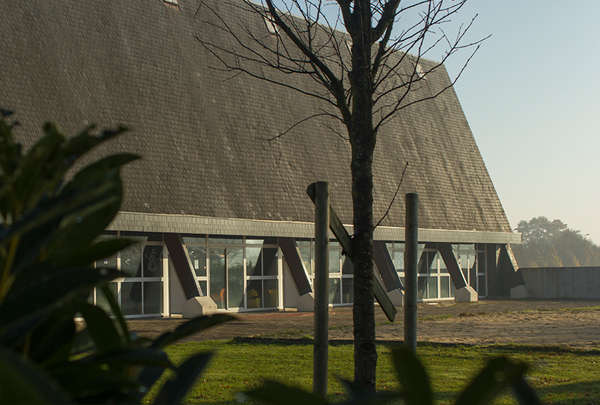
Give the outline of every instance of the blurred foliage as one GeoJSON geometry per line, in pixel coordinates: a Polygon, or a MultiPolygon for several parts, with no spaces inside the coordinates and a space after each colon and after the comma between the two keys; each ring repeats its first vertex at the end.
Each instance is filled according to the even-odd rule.
{"type": "Polygon", "coordinates": [[[600,266],[600,248],[576,230],[571,229],[561,221],[556,219],[552,221],[545,217],[537,217],[527,221],[520,221],[515,230],[523,235],[523,245],[511,245],[513,251],[520,267],[568,267],[591,266],[600,266]]]}
{"type": "Polygon", "coordinates": [[[43,136],[26,154],[13,138],[12,131],[16,124],[7,122],[11,112],[0,109],[0,403],[138,403],[166,369],[174,370],[174,377],[166,382],[155,399],[157,403],[179,403],[210,359],[211,353],[197,353],[175,368],[162,349],[180,338],[234,318],[224,315],[197,318],[154,340],[139,338],[129,332],[115,298],[108,289],[107,282],[125,275],[114,268],[93,268],[93,262],[111,256],[134,242],[124,239],[99,239],[100,235],[117,214],[123,195],[123,186],[120,173],[121,167],[139,156],[124,153],[105,157],[75,172],[73,166],[84,154],[100,144],[121,134],[125,129],[106,130],[97,135],[92,135],[93,125],[70,139],[54,122],[45,123],[43,136]],[[91,304],[89,298],[94,288],[105,297],[111,308],[111,317],[102,309],[91,304]],[[76,315],[84,319],[84,326],[79,329],[75,320],[76,315]]]}
{"type": "MultiPolygon", "coordinates": [[[[362,391],[351,382],[346,380],[341,380],[346,389],[348,398],[342,403],[347,405],[354,404],[358,405],[396,403],[400,400],[409,405],[433,405],[435,396],[430,383],[429,377],[422,363],[411,351],[404,347],[400,347],[392,350],[392,360],[401,389],[395,392],[384,391],[375,393],[362,391]]],[[[524,379],[524,374],[527,369],[526,364],[514,362],[503,356],[499,356],[490,360],[484,368],[458,396],[455,405],[477,405],[490,404],[508,388],[512,389],[513,393],[519,404],[541,404],[535,393],[524,379]]],[[[283,405],[319,404],[326,405],[331,404],[326,399],[296,387],[291,387],[275,381],[267,381],[262,386],[245,392],[249,397],[268,404],[283,405]]]]}

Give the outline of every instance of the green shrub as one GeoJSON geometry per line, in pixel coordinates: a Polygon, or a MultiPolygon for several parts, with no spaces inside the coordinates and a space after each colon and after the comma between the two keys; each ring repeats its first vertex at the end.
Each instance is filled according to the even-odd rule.
{"type": "Polygon", "coordinates": [[[11,113],[1,109],[0,127],[0,403],[138,403],[166,369],[175,370],[174,378],[166,382],[156,398],[157,403],[179,403],[210,359],[210,353],[198,353],[176,368],[168,359],[162,348],[180,338],[233,318],[226,315],[197,318],[154,340],[138,338],[130,334],[116,301],[107,287],[108,281],[124,276],[120,271],[110,268],[93,268],[93,262],[110,256],[134,242],[124,239],[98,239],[117,213],[123,196],[123,187],[120,170],[123,165],[136,160],[138,156],[126,153],[108,156],[75,172],[74,165],[86,153],[101,143],[120,135],[125,129],[121,127],[94,135],[92,125],[70,139],[54,122],[45,124],[43,137],[25,154],[12,135],[14,125],[6,121],[11,113]],[[110,317],[104,310],[89,303],[88,298],[95,287],[106,296],[112,312],[110,317]],[[85,320],[85,327],[79,330],[74,319],[78,314],[85,320]]]}

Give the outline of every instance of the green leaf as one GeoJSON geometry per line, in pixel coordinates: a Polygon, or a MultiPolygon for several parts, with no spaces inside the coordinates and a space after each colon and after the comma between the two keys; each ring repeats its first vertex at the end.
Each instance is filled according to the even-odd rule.
{"type": "Polygon", "coordinates": [[[16,144],[12,135],[12,125],[8,124],[4,118],[10,115],[4,115],[4,112],[0,121],[0,167],[1,171],[0,175],[3,181],[6,182],[6,176],[11,176],[13,173],[20,159],[21,153],[20,145],[16,144]]]}
{"type": "Polygon", "coordinates": [[[16,278],[12,287],[0,308],[0,332],[15,324],[23,322],[39,313],[52,309],[70,300],[74,297],[83,294],[87,295],[94,286],[123,276],[122,272],[112,269],[73,268],[59,269],[49,272],[40,267],[31,269],[27,272],[23,272],[16,278]]]}
{"type": "Polygon", "coordinates": [[[47,192],[51,194],[57,189],[63,177],[66,173],[81,156],[99,144],[110,138],[123,132],[125,130],[122,126],[115,130],[106,131],[100,136],[93,136],[88,133],[93,129],[94,125],[89,126],[76,136],[67,140],[65,134],[56,123],[50,122],[45,124],[44,129],[46,133],[46,138],[54,137],[56,133],[64,138],[55,152],[47,161],[45,165],[43,176],[38,187],[41,194],[34,200],[39,200],[39,196],[47,192]]]}
{"type": "MultiPolygon", "coordinates": [[[[75,159],[97,144],[122,132],[124,128],[104,132],[101,137],[90,136],[87,132],[89,128],[78,136],[67,141],[64,132],[54,122],[45,125],[46,136],[36,144],[30,153],[19,162],[19,166],[13,176],[4,182],[10,181],[11,187],[6,184],[1,188],[0,209],[5,217],[9,207],[13,207],[10,211],[25,215],[26,219],[10,227],[11,236],[4,231],[1,239],[6,240],[31,231],[35,228],[54,220],[84,206],[90,205],[104,194],[103,199],[114,196],[118,197],[119,201],[112,205],[119,205],[122,192],[118,170],[120,166],[138,158],[138,155],[122,154],[108,157],[85,168],[74,177],[78,180],[70,183],[62,190],[59,197],[54,196],[61,178],[71,166],[75,159]],[[35,215],[28,215],[43,196],[51,196],[46,200],[41,202],[41,207],[35,215]],[[32,192],[36,196],[29,196],[32,192]]],[[[73,218],[82,230],[90,229],[89,224],[79,224],[84,217],[80,211],[73,218]]],[[[95,229],[104,228],[101,222],[94,218],[95,229]]],[[[84,245],[89,241],[80,235],[75,241],[82,240],[79,245],[84,245]]],[[[13,142],[9,126],[7,130],[8,143],[13,142]]],[[[117,207],[112,207],[116,214],[117,207]]]]}
{"type": "Polygon", "coordinates": [[[95,345],[94,341],[88,329],[84,328],[76,333],[73,342],[72,350],[71,351],[71,355],[74,356],[87,352],[94,350],[95,345]]]}
{"type": "MultiPolygon", "coordinates": [[[[42,201],[36,208],[11,226],[2,230],[0,237],[1,243],[5,244],[17,237],[28,236],[23,239],[34,238],[29,244],[34,245],[37,240],[43,239],[58,227],[57,221],[62,222],[64,216],[75,222],[86,215],[90,215],[108,206],[113,206],[121,200],[121,187],[120,178],[114,182],[106,183],[84,190],[72,190],[67,193],[62,193],[56,197],[42,201]],[[49,224],[45,232],[40,237],[36,234],[38,229],[49,224]]],[[[60,234],[53,239],[60,238],[60,234]]]]}
{"type": "Polygon", "coordinates": [[[115,129],[106,129],[102,131],[101,137],[102,141],[105,141],[110,139],[121,134],[122,133],[129,130],[129,128],[125,126],[121,125],[120,125],[115,129]]]}
{"type": "Polygon", "coordinates": [[[376,405],[385,404],[405,396],[401,392],[373,392],[362,389],[352,382],[348,380],[338,377],[338,379],[349,395],[349,399],[340,405],[376,405]]]}
{"type": "Polygon", "coordinates": [[[29,357],[37,363],[41,363],[46,366],[67,360],[70,355],[76,331],[76,327],[74,319],[74,311],[70,310],[63,311],[55,311],[48,316],[33,333],[29,344],[31,348],[29,357]]]}
{"type": "Polygon", "coordinates": [[[120,335],[110,317],[106,314],[104,310],[99,307],[93,305],[86,302],[79,302],[77,307],[85,321],[88,329],[95,343],[98,353],[103,353],[117,351],[121,349],[122,347],[120,335]]]}
{"type": "Polygon", "coordinates": [[[26,335],[34,330],[39,324],[43,322],[44,316],[41,314],[30,318],[28,321],[20,323],[12,327],[7,328],[0,333],[0,345],[13,349],[17,346],[22,343],[23,339],[26,335]]]}
{"type": "Polygon", "coordinates": [[[520,379],[528,367],[522,363],[514,363],[503,356],[490,360],[486,366],[475,378],[460,395],[455,405],[477,405],[488,404],[507,387],[512,386],[520,379]]]}
{"type": "Polygon", "coordinates": [[[180,325],[173,331],[165,333],[157,338],[151,346],[156,349],[162,348],[178,340],[186,337],[192,334],[229,321],[238,319],[230,315],[222,314],[217,314],[210,316],[200,316],[190,320],[180,325]]]}
{"type": "Polygon", "coordinates": [[[141,158],[140,156],[135,154],[119,154],[106,157],[86,167],[76,174],[72,181],[65,186],[65,190],[76,188],[88,187],[89,184],[96,182],[102,182],[108,177],[113,177],[119,168],[124,165],[141,158]]]}
{"type": "Polygon", "coordinates": [[[342,405],[381,405],[391,403],[405,397],[402,393],[398,392],[388,392],[382,391],[363,396],[353,397],[346,401],[339,404],[342,405]]]}
{"type": "Polygon", "coordinates": [[[402,392],[406,399],[406,404],[417,405],[429,405],[433,403],[433,395],[428,377],[426,371],[421,363],[416,356],[408,349],[404,347],[400,347],[392,350],[392,360],[394,365],[402,388],[402,392]]]}
{"type": "Polygon", "coordinates": [[[90,363],[72,362],[67,365],[49,370],[50,375],[73,397],[78,399],[103,393],[117,393],[122,390],[139,389],[141,385],[136,381],[132,380],[121,374],[113,369],[107,369],[95,363],[90,363]]]}
{"type": "Polygon", "coordinates": [[[87,368],[89,365],[114,367],[118,369],[123,369],[130,366],[150,366],[159,367],[165,369],[176,369],[164,351],[156,351],[146,347],[144,348],[127,348],[108,353],[91,354],[75,361],[71,362],[67,365],[61,365],[58,369],[69,368],[76,369],[80,367],[87,368]]]}
{"type": "MultiPolygon", "coordinates": [[[[149,388],[153,386],[159,378],[164,374],[165,368],[157,367],[145,367],[137,377],[138,381],[145,387],[149,388]]],[[[135,394],[136,398],[136,402],[141,402],[141,399],[145,396],[146,392],[140,392],[135,394]]]]}
{"type": "Polygon", "coordinates": [[[266,381],[264,384],[257,388],[245,392],[247,395],[255,399],[269,404],[278,405],[303,405],[307,404],[318,405],[325,405],[330,404],[325,399],[312,393],[306,391],[302,389],[294,387],[290,387],[275,381],[266,381]]]}
{"type": "Polygon", "coordinates": [[[0,346],[0,399],[2,403],[11,404],[64,404],[71,403],[69,396],[53,381],[33,365],[5,349],[0,346]]]}
{"type": "Polygon", "coordinates": [[[101,203],[93,205],[72,214],[72,216],[64,218],[60,225],[61,229],[56,234],[51,243],[45,252],[46,256],[45,259],[51,261],[61,261],[72,252],[76,251],[85,250],[89,245],[112,221],[117,213],[121,203],[121,195],[108,198],[101,203]],[[69,253],[67,247],[72,249],[69,253]]]}
{"type": "Polygon", "coordinates": [[[119,251],[136,243],[134,240],[118,238],[120,239],[112,239],[95,242],[87,246],[77,250],[65,249],[54,253],[52,260],[57,262],[65,266],[81,266],[89,264],[102,259],[107,258],[115,254],[119,251]]]}
{"type": "Polygon", "coordinates": [[[80,191],[80,195],[89,194],[92,198],[87,202],[76,208],[71,212],[65,214],[61,221],[56,233],[51,243],[49,243],[46,252],[47,260],[54,260],[59,257],[64,257],[67,247],[72,251],[76,251],[87,247],[112,221],[118,212],[122,198],[122,186],[120,178],[116,178],[110,183],[104,183],[99,187],[98,191],[105,187],[105,192],[94,198],[91,194],[97,192],[80,191]]]}
{"type": "Polygon", "coordinates": [[[167,381],[156,398],[155,403],[158,404],[176,404],[180,403],[190,389],[195,383],[200,374],[208,364],[209,361],[212,356],[212,353],[200,353],[189,358],[177,368],[177,373],[175,378],[167,381]]]}
{"type": "Polygon", "coordinates": [[[118,168],[121,164],[137,159],[137,155],[128,155],[124,154],[110,157],[89,166],[76,175],[74,180],[67,184],[59,195],[40,202],[36,209],[26,214],[21,220],[2,232],[1,237],[3,241],[30,232],[46,223],[51,222],[64,216],[60,226],[64,229],[73,224],[84,230],[92,224],[97,234],[90,239],[91,230],[69,241],[84,245],[88,243],[108,225],[114,216],[110,217],[106,214],[100,217],[95,213],[109,206],[116,214],[122,195],[122,182],[120,178],[118,168]],[[89,218],[93,221],[84,226],[81,222],[89,218]]]}
{"type": "Polygon", "coordinates": [[[517,378],[513,385],[513,391],[520,405],[542,405],[542,403],[537,396],[532,388],[528,385],[522,375],[521,377],[517,378]]]}
{"type": "Polygon", "coordinates": [[[38,141],[21,161],[10,180],[17,200],[22,204],[22,208],[21,212],[26,212],[38,204],[43,195],[54,192],[56,185],[49,180],[55,176],[55,172],[61,169],[57,162],[52,162],[53,158],[59,151],[62,143],[66,142],[66,135],[55,123],[48,123],[45,127],[46,135],[38,141]]]}
{"type": "Polygon", "coordinates": [[[128,328],[127,324],[124,318],[115,296],[114,296],[106,283],[100,286],[100,288],[108,303],[110,307],[112,313],[116,318],[117,322],[121,329],[121,334],[124,338],[127,346],[131,346],[131,339],[128,328]]]}
{"type": "Polygon", "coordinates": [[[175,367],[169,359],[165,352],[153,350],[147,347],[143,348],[130,348],[116,352],[93,356],[93,361],[99,363],[105,364],[118,367],[137,365],[160,367],[166,369],[175,369],[175,367]]]}
{"type": "Polygon", "coordinates": [[[153,342],[153,340],[149,338],[145,337],[141,337],[136,334],[132,331],[130,334],[131,339],[131,343],[130,347],[132,348],[136,348],[145,347],[147,348],[151,346],[153,342]]]}
{"type": "Polygon", "coordinates": [[[122,182],[118,170],[122,164],[135,160],[138,156],[122,154],[109,157],[89,166],[76,175],[74,180],[65,187],[64,193],[68,194],[74,192],[78,195],[87,195],[91,197],[87,203],[83,204],[72,212],[66,213],[61,222],[56,236],[48,248],[50,260],[65,255],[64,248],[67,244],[72,252],[86,247],[90,243],[112,222],[120,207],[123,192],[122,182]],[[103,189],[103,193],[99,193],[103,189]]]}
{"type": "Polygon", "coordinates": [[[90,135],[90,131],[94,129],[96,125],[90,125],[74,137],[69,139],[67,144],[63,147],[62,156],[63,159],[68,159],[68,161],[62,163],[65,167],[70,168],[72,163],[99,144],[109,139],[126,131],[128,129],[120,125],[116,130],[105,130],[101,136],[96,136],[90,135]]]}
{"type": "Polygon", "coordinates": [[[127,241],[112,242],[94,247],[89,245],[92,241],[112,220],[118,209],[120,195],[120,185],[115,196],[100,196],[99,200],[83,203],[88,205],[83,207],[72,206],[68,196],[61,196],[44,202],[34,211],[20,221],[4,231],[1,236],[4,244],[21,236],[20,242],[13,267],[13,274],[19,273],[24,268],[42,260],[49,260],[61,263],[64,266],[81,265],[88,264],[104,254],[110,255],[120,248],[127,245],[127,241]],[[73,215],[71,219],[72,225],[68,224],[69,217],[64,215],[73,215]]]}

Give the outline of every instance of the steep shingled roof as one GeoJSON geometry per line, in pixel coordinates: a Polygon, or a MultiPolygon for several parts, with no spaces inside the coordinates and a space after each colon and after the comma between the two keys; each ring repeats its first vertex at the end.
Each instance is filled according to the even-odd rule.
{"type": "MultiPolygon", "coordinates": [[[[309,183],[319,180],[330,181],[332,203],[345,224],[353,222],[350,186],[350,145],[317,119],[301,124],[287,135],[272,142],[261,140],[278,134],[315,112],[319,106],[307,96],[242,75],[226,81],[227,75],[210,68],[220,65],[195,38],[195,34],[217,41],[232,41],[202,22],[197,1],[180,0],[177,8],[160,0],[96,1],[66,0],[16,0],[0,3],[0,106],[14,111],[22,126],[15,132],[26,145],[31,145],[45,120],[56,119],[70,134],[93,122],[102,127],[125,123],[132,131],[104,148],[101,153],[128,151],[141,154],[144,159],[125,169],[126,191],[123,211],[255,219],[313,222],[313,206],[304,191],[309,183]]],[[[427,101],[406,109],[379,133],[375,159],[375,218],[382,216],[393,195],[405,161],[411,162],[400,193],[417,192],[420,196],[420,228],[512,232],[454,90],[450,89],[434,100],[427,101]]],[[[425,91],[435,92],[451,82],[443,67],[427,79],[425,91]]],[[[404,205],[401,197],[381,225],[403,227],[404,205]]],[[[249,18],[226,2],[217,2],[224,19],[249,18]]],[[[291,75],[286,79],[297,85],[313,85],[291,75]]],[[[259,29],[266,30],[262,21],[249,22],[259,29]]]]}

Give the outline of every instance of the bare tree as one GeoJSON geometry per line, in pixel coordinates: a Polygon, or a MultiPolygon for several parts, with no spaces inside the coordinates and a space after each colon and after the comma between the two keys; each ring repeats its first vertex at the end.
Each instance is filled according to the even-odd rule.
{"type": "Polygon", "coordinates": [[[340,121],[348,134],[342,135],[351,145],[351,166],[354,224],[353,247],[355,254],[354,271],[354,383],[362,389],[375,390],[377,354],[375,344],[375,329],[372,279],[373,267],[373,157],[379,129],[412,104],[436,97],[452,85],[447,86],[433,95],[418,91],[419,85],[452,55],[463,48],[474,47],[463,66],[463,70],[481,41],[464,44],[465,34],[473,22],[459,28],[451,39],[441,27],[464,7],[466,0],[414,0],[410,1],[390,0],[289,0],[285,1],[265,0],[260,4],[245,0],[240,0],[231,4],[262,16],[265,26],[276,40],[267,40],[242,21],[226,21],[215,8],[203,2],[204,6],[214,13],[211,25],[235,38],[236,47],[230,48],[203,38],[197,38],[221,63],[221,68],[234,74],[245,74],[287,87],[320,100],[322,105],[329,105],[331,109],[322,109],[314,116],[328,116],[340,121]],[[299,87],[266,72],[271,69],[281,73],[309,76],[322,86],[299,87]],[[439,62],[421,59],[430,51],[444,45],[445,51],[439,62]]]}

